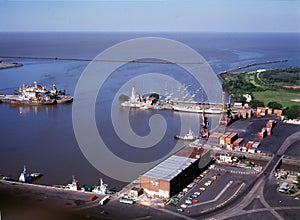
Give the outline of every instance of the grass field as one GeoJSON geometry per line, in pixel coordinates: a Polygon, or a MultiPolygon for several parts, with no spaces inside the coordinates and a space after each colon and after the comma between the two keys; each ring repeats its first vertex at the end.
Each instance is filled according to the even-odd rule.
{"type": "Polygon", "coordinates": [[[267,105],[269,102],[274,101],[282,104],[283,106],[288,107],[295,105],[300,106],[300,102],[294,102],[289,100],[294,99],[300,99],[300,93],[298,92],[292,92],[284,90],[282,91],[275,91],[268,90],[264,91],[252,92],[252,93],[255,98],[256,99],[262,101],[267,105]]]}
{"type": "Polygon", "coordinates": [[[236,93],[237,94],[241,94],[252,93],[252,94],[256,100],[263,101],[266,106],[270,102],[276,102],[280,103],[285,107],[290,107],[294,105],[300,106],[300,102],[291,101],[291,99],[300,99],[300,89],[298,88],[293,90],[285,88],[285,86],[300,86],[300,81],[299,77],[300,71],[300,67],[293,67],[291,68],[274,69],[259,73],[255,71],[251,71],[240,73],[236,73],[234,74],[230,73],[222,74],[221,78],[223,81],[223,87],[228,91],[233,94],[237,97],[236,93]]]}

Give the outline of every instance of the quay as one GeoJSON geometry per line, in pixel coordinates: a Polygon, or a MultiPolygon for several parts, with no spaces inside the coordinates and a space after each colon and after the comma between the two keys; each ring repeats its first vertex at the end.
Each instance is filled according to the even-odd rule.
{"type": "MultiPolygon", "coordinates": [[[[254,117],[236,121],[225,128],[225,132],[237,132],[239,137],[244,138],[244,144],[251,140],[260,141],[259,152],[251,153],[225,147],[219,142],[215,144],[203,139],[199,139],[187,145],[157,166],[165,171],[162,175],[161,169],[153,168],[145,173],[143,181],[136,179],[123,188],[120,192],[113,194],[107,204],[100,206],[99,201],[106,195],[99,195],[92,192],[85,192],[62,189],[39,185],[0,180],[0,208],[3,219],[11,219],[14,213],[21,213],[22,219],[95,219],[99,218],[104,219],[184,219],[210,217],[214,217],[223,210],[225,214],[227,209],[239,209],[239,200],[244,197],[242,205],[246,208],[254,199],[261,198],[271,204],[276,197],[276,201],[287,201],[291,204],[286,211],[295,210],[296,199],[275,192],[277,184],[272,176],[275,169],[279,168],[281,164],[286,165],[299,165],[299,159],[291,156],[284,156],[289,146],[299,139],[299,126],[290,124],[284,123],[274,113],[260,118],[254,117]],[[173,198],[160,198],[151,192],[159,189],[165,196],[165,191],[172,187],[167,186],[168,182],[164,175],[170,173],[178,176],[182,173],[182,178],[186,179],[185,174],[194,175],[192,179],[187,181],[194,184],[183,196],[176,208],[166,204],[173,198]],[[262,169],[258,169],[236,166],[217,164],[213,167],[209,164],[205,163],[200,175],[194,173],[195,163],[200,169],[200,162],[207,161],[208,157],[220,155],[244,155],[248,159],[260,165],[262,169]],[[133,205],[119,203],[119,197],[130,196],[129,191],[133,189],[143,188],[146,193],[137,196],[133,205]],[[197,199],[198,203],[186,207],[184,213],[177,211],[185,202],[191,196],[201,187],[205,186],[205,192],[201,191],[201,195],[197,199]],[[270,121],[277,120],[271,134],[260,139],[257,133],[270,121]],[[262,192],[270,185],[272,189],[272,198],[262,192]],[[176,163],[183,161],[189,165],[176,167],[176,163]],[[216,178],[211,186],[205,185],[212,178],[216,178]],[[196,179],[206,171],[207,171],[202,180],[196,179]],[[92,201],[88,198],[96,194],[96,199],[92,201]],[[34,212],[34,217],[22,215],[32,215],[34,212]],[[36,212],[38,206],[41,211],[36,212]],[[149,176],[149,181],[145,178],[149,176]],[[150,179],[151,175],[155,179],[150,179]],[[141,187],[143,183],[145,187],[141,187]]],[[[178,192],[174,191],[167,196],[176,196],[178,192]]],[[[179,191],[184,191],[180,185],[179,191]]]]}
{"type": "Polygon", "coordinates": [[[219,74],[218,73],[219,78],[221,78],[222,80],[221,74],[230,73],[231,73],[244,69],[255,66],[262,65],[272,64],[277,63],[288,62],[288,60],[276,60],[274,61],[269,61],[254,63],[248,64],[244,66],[238,67],[230,70],[224,71],[219,74]]]}

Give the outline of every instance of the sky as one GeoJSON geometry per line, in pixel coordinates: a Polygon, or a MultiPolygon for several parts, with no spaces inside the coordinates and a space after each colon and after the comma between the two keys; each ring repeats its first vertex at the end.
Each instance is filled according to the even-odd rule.
{"type": "Polygon", "coordinates": [[[78,0],[73,1],[69,0],[63,0],[59,1],[55,0],[0,0],[0,31],[102,31],[167,32],[300,32],[300,0],[92,0],[88,1],[78,0]]]}

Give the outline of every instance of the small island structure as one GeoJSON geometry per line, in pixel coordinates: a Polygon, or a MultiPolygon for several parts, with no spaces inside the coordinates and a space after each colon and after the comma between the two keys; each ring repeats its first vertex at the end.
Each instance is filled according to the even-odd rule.
{"type": "Polygon", "coordinates": [[[46,88],[42,86],[37,84],[35,81],[33,85],[27,85],[23,84],[23,85],[19,87],[17,94],[5,95],[0,95],[0,100],[4,103],[8,103],[16,105],[34,105],[32,106],[41,105],[51,105],[64,103],[68,103],[73,101],[73,97],[71,96],[66,95],[66,91],[64,90],[59,90],[57,89],[55,84],[54,83],[51,90],[47,90],[46,88]]]}
{"type": "Polygon", "coordinates": [[[155,93],[153,93],[147,98],[142,97],[139,93],[136,92],[134,88],[132,88],[132,90],[131,95],[129,99],[122,102],[121,105],[123,107],[130,107],[143,109],[158,108],[159,108],[159,95],[155,93]]]}
{"type": "Polygon", "coordinates": [[[13,63],[7,62],[3,62],[1,59],[0,62],[0,70],[2,69],[13,68],[20,67],[24,65],[22,63],[12,62],[13,63]]]}

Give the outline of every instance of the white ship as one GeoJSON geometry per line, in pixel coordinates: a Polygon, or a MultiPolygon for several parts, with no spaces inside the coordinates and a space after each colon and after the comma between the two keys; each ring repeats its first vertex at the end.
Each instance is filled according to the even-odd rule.
{"type": "MultiPolygon", "coordinates": [[[[173,110],[178,111],[186,112],[197,113],[201,113],[203,112],[203,108],[201,108],[198,106],[186,106],[174,105],[173,108],[173,110]]],[[[220,114],[222,113],[222,109],[212,108],[207,108],[209,109],[205,109],[205,113],[212,114],[220,114]]]]}
{"type": "Polygon", "coordinates": [[[176,134],[174,138],[184,140],[193,141],[197,139],[197,138],[194,134],[190,128],[189,131],[186,135],[183,136],[177,135],[176,134]]]}
{"type": "Polygon", "coordinates": [[[91,191],[97,194],[101,194],[103,195],[107,194],[108,189],[108,185],[103,183],[103,181],[101,177],[100,180],[100,184],[99,186],[95,186],[95,188],[91,191]]]}
{"type": "Polygon", "coordinates": [[[142,97],[137,92],[136,93],[134,88],[132,88],[131,96],[129,100],[122,103],[121,102],[121,106],[126,107],[133,107],[140,108],[144,106],[146,104],[143,101],[142,97]]]}
{"type": "Polygon", "coordinates": [[[53,105],[57,103],[65,103],[74,101],[72,96],[68,96],[66,95],[66,91],[58,90],[57,89],[55,84],[54,83],[51,90],[47,90],[46,88],[42,86],[37,84],[35,81],[33,85],[27,85],[23,84],[23,85],[19,87],[17,95],[4,95],[0,97],[0,99],[4,102],[16,105],[53,105]]]}
{"type": "Polygon", "coordinates": [[[65,189],[74,191],[78,191],[79,189],[78,185],[78,181],[74,178],[74,175],[72,178],[72,183],[68,184],[65,188],[65,189]]]}

